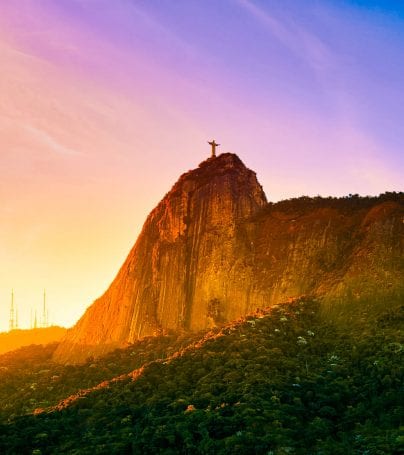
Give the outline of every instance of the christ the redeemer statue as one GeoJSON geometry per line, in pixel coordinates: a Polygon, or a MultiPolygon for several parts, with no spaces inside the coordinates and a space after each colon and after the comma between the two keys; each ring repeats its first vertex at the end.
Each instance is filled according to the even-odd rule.
{"type": "Polygon", "coordinates": [[[216,156],[216,147],[220,146],[220,144],[217,144],[214,139],[213,141],[209,142],[208,140],[208,144],[211,145],[212,149],[212,151],[211,158],[215,158],[216,156]]]}

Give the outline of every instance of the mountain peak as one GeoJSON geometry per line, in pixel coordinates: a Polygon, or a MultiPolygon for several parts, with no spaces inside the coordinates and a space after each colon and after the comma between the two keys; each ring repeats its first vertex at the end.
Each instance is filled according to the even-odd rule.
{"type": "Polygon", "coordinates": [[[134,246],[108,290],[90,306],[76,325],[69,332],[54,354],[55,361],[75,363],[83,361],[90,355],[101,355],[117,347],[121,347],[145,337],[171,332],[204,330],[238,318],[251,312],[302,295],[321,295],[334,300],[345,294],[360,298],[367,295],[375,295],[388,284],[395,292],[402,284],[402,274],[393,264],[399,264],[400,241],[403,227],[401,202],[394,202],[387,207],[380,198],[368,203],[347,199],[342,207],[327,199],[302,209],[299,200],[269,206],[262,188],[253,172],[244,165],[237,155],[226,153],[206,159],[195,169],[183,174],[148,217],[134,246]]]}
{"type": "Polygon", "coordinates": [[[226,173],[240,174],[253,173],[255,177],[255,173],[247,168],[241,160],[236,154],[228,153],[224,153],[215,157],[211,157],[200,163],[199,167],[183,175],[189,178],[207,178],[207,179],[222,175],[226,173]]]}
{"type": "Polygon", "coordinates": [[[266,202],[266,198],[261,187],[256,179],[256,174],[245,166],[241,160],[236,154],[230,153],[224,153],[217,156],[208,158],[200,163],[198,167],[187,172],[181,175],[179,179],[173,187],[171,191],[176,191],[191,181],[198,186],[198,187],[224,177],[225,176],[231,176],[236,179],[240,184],[248,182],[254,186],[259,187],[262,197],[266,202]]]}
{"type": "Polygon", "coordinates": [[[199,330],[215,325],[218,320],[229,318],[222,311],[209,309],[212,301],[223,299],[227,271],[216,273],[220,255],[227,261],[233,261],[237,227],[240,222],[249,218],[267,204],[266,197],[253,171],[249,170],[235,154],[226,153],[205,160],[195,169],[183,174],[148,217],[137,241],[114,281],[104,295],[92,304],[55,353],[55,359],[63,361],[82,361],[89,355],[99,354],[147,336],[174,330],[199,330]],[[202,284],[198,281],[204,274],[209,280],[202,284]]]}
{"type": "Polygon", "coordinates": [[[212,169],[219,168],[232,168],[241,167],[246,168],[246,167],[239,157],[233,153],[223,153],[214,157],[210,157],[199,164],[199,168],[203,168],[208,167],[212,169]]]}

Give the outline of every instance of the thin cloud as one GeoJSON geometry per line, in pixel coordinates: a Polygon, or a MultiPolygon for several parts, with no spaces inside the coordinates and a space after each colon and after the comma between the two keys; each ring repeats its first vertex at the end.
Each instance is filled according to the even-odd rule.
{"type": "Polygon", "coordinates": [[[164,25],[153,16],[149,14],[137,4],[136,5],[131,1],[130,6],[131,8],[138,17],[153,31],[160,34],[162,38],[170,42],[179,49],[187,55],[191,57],[195,55],[196,50],[191,44],[187,42],[182,39],[175,33],[171,29],[164,25]]]}
{"type": "MultiPolygon", "coordinates": [[[[139,24],[146,26],[154,36],[158,36],[164,41],[179,49],[183,53],[189,57],[193,57],[196,51],[190,43],[182,39],[173,29],[168,27],[164,24],[154,15],[149,13],[146,8],[142,7],[140,3],[132,0],[115,0],[113,3],[108,0],[102,0],[102,15],[106,17],[109,16],[121,21],[121,27],[128,27],[126,31],[127,32],[133,29],[134,19],[139,24]],[[127,21],[129,17],[131,20],[127,21]]],[[[100,7],[100,0],[75,0],[75,3],[89,13],[96,7],[100,7]]],[[[131,35],[126,33],[128,37],[131,35]]]]}
{"type": "Polygon", "coordinates": [[[299,58],[303,58],[316,73],[320,73],[335,66],[335,58],[327,45],[316,36],[293,22],[284,23],[271,15],[263,9],[257,6],[251,0],[238,0],[238,4],[268,29],[275,38],[292,52],[299,58]]]}
{"type": "Polygon", "coordinates": [[[43,130],[37,128],[31,125],[24,125],[23,128],[49,149],[51,149],[54,153],[62,155],[77,155],[80,153],[75,150],[65,146],[57,141],[56,139],[47,132],[43,130]]]}

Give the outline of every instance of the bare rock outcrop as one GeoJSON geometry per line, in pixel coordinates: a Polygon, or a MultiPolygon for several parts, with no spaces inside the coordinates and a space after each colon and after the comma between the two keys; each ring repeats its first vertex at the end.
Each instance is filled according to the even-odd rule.
{"type": "Polygon", "coordinates": [[[147,336],[173,331],[196,331],[236,319],[255,310],[307,294],[323,296],[328,303],[348,297],[353,300],[380,293],[403,292],[403,196],[383,200],[375,198],[316,199],[304,198],[269,205],[254,172],[248,169],[235,154],[226,153],[202,162],[197,169],[184,174],[148,217],[139,238],[108,290],[88,308],[84,315],[67,334],[55,353],[55,360],[61,362],[81,362],[91,355],[99,355],[147,336]]]}
{"type": "Polygon", "coordinates": [[[230,272],[239,258],[237,243],[237,226],[267,204],[266,197],[253,172],[247,168],[236,155],[227,153],[202,162],[198,168],[183,175],[148,217],[137,241],[115,279],[105,294],[93,303],[76,325],[71,329],[55,354],[55,359],[59,361],[82,361],[91,354],[98,355],[146,336],[158,334],[170,330],[199,330],[215,323],[215,319],[230,319],[246,312],[251,306],[247,295],[243,292],[246,277],[241,280],[230,272]],[[237,309],[226,305],[230,301],[238,301],[237,309]]]}

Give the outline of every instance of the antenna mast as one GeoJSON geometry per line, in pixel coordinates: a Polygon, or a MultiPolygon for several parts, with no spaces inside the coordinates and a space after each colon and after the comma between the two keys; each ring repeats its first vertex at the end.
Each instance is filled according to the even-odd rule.
{"type": "Polygon", "coordinates": [[[42,324],[41,324],[43,328],[46,328],[48,325],[48,320],[47,322],[48,317],[47,316],[46,299],[46,291],[44,288],[43,299],[43,309],[42,320],[42,324]]]}
{"type": "Polygon", "coordinates": [[[11,297],[10,313],[9,326],[9,330],[11,331],[15,329],[16,327],[15,311],[14,304],[14,293],[12,288],[11,297]]]}

